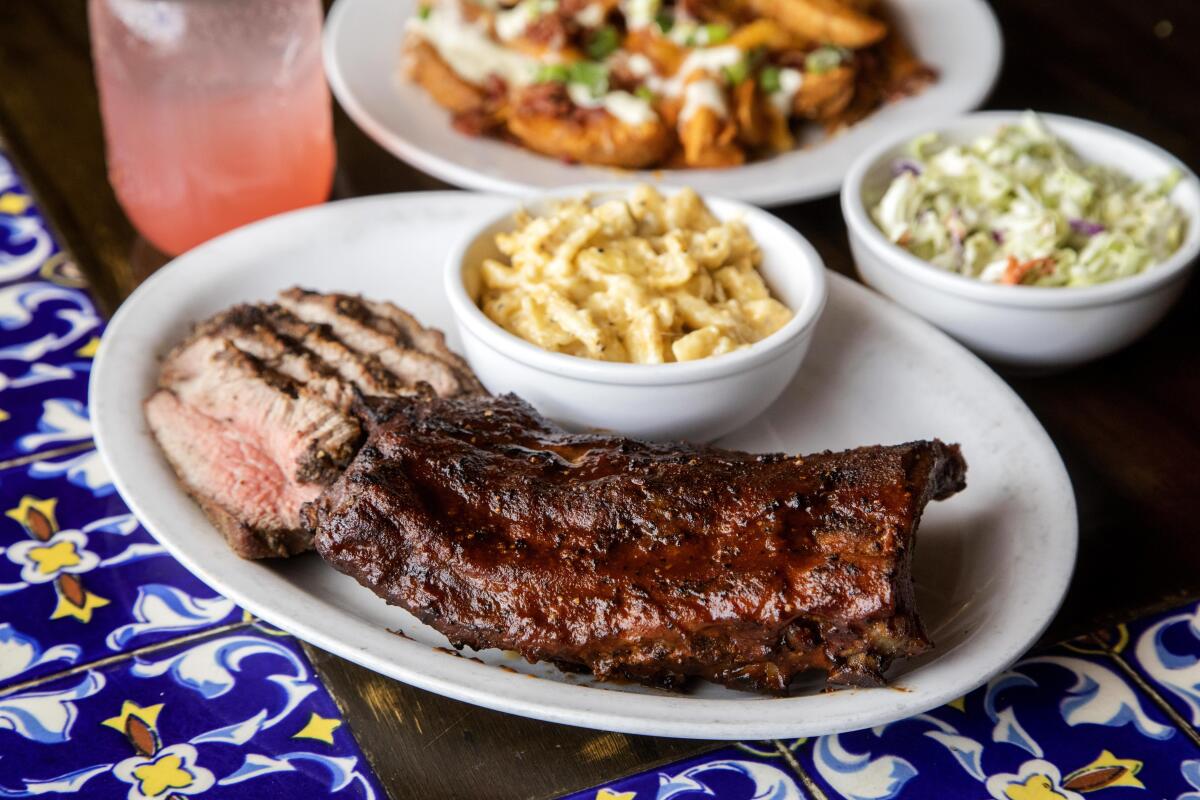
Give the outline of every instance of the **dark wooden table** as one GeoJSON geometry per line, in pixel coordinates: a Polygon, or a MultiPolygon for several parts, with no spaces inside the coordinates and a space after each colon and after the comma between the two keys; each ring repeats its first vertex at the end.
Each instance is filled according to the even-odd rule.
{"type": "MultiPolygon", "coordinates": [[[[1079,558],[1072,588],[1046,639],[1058,639],[1200,593],[1200,526],[1193,514],[1200,491],[1200,283],[1194,283],[1164,325],[1126,351],[1078,370],[1047,377],[1010,379],[1058,444],[1074,482],[1082,525],[1079,558]]],[[[711,743],[601,733],[527,720],[469,706],[393,682],[325,653],[309,651],[393,797],[549,797],[707,748],[711,743]]],[[[1138,133],[1170,150],[1195,169],[1200,163],[1200,109],[1194,84],[1200,75],[1200,5],[1191,0],[1095,0],[1085,3],[1048,3],[1043,0],[997,0],[1007,45],[1004,72],[989,107],[1032,108],[1092,118],[1138,133]]],[[[0,134],[57,230],[109,311],[164,259],[136,237],[107,185],[83,0],[8,0],[0,5],[0,134]]],[[[385,154],[340,114],[336,123],[340,162],[336,193],[341,196],[445,187],[385,154]]],[[[813,241],[831,268],[850,275],[853,271],[837,201],[831,198],[777,211],[813,241]]]]}

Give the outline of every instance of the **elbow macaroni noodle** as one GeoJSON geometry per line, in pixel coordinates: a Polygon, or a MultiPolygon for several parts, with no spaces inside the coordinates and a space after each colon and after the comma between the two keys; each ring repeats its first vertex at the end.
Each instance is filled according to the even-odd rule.
{"type": "Polygon", "coordinates": [[[516,216],[516,230],[495,238],[508,263],[488,258],[482,265],[480,306],[487,316],[512,333],[547,350],[601,360],[650,364],[692,360],[727,353],[761,340],[781,328],[793,313],[772,296],[757,270],[762,253],[741,220],[718,221],[694,191],[686,188],[667,198],[649,186],[639,186],[625,199],[592,204],[590,196],[561,202],[546,216],[534,217],[522,210],[516,216]]]}

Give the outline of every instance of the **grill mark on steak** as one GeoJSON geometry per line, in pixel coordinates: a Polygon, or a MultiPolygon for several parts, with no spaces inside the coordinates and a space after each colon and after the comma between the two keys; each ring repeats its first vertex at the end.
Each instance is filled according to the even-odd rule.
{"type": "MultiPolygon", "coordinates": [[[[250,558],[290,555],[310,548],[312,536],[299,525],[299,509],[339,475],[363,439],[363,426],[357,415],[368,409],[367,398],[397,398],[417,392],[416,380],[445,373],[455,375],[454,391],[484,391],[462,360],[447,349],[442,334],[422,328],[414,319],[387,303],[370,303],[370,311],[422,349],[445,358],[441,371],[411,369],[407,379],[386,368],[376,352],[363,352],[339,338],[331,326],[302,320],[277,303],[236,306],[196,325],[190,335],[164,358],[159,390],[145,402],[146,419],[182,483],[239,555],[250,558]]],[[[320,295],[299,293],[313,303],[320,295]]]]}
{"type": "Polygon", "coordinates": [[[696,676],[734,687],[784,694],[795,676],[808,669],[824,670],[831,684],[877,685],[893,659],[917,654],[931,646],[915,612],[910,567],[916,525],[928,500],[946,498],[964,487],[965,464],[956,446],[934,441],[805,456],[757,455],[679,443],[652,444],[610,435],[569,433],[546,421],[516,396],[438,399],[428,395],[390,404],[374,422],[367,441],[339,480],[303,511],[303,523],[315,531],[315,547],[330,564],[442,632],[456,645],[517,650],[527,658],[589,669],[599,678],[623,677],[663,686],[678,686],[696,676]]]}
{"type": "Polygon", "coordinates": [[[460,359],[447,362],[448,351],[441,336],[423,336],[418,339],[410,338],[411,329],[398,323],[390,316],[381,316],[359,297],[337,294],[321,294],[294,288],[280,294],[280,303],[292,313],[307,322],[328,325],[335,335],[350,347],[378,358],[383,365],[401,379],[408,383],[427,382],[440,397],[482,391],[482,387],[460,359]]]}

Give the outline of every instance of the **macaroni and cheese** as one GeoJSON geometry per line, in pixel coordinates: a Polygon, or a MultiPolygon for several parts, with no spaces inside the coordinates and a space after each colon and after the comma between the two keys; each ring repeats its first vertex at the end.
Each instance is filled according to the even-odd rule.
{"type": "Polygon", "coordinates": [[[632,190],[627,198],[594,204],[589,196],[560,202],[544,217],[518,212],[514,232],[496,235],[496,244],[509,263],[488,259],[482,265],[480,307],[492,320],[518,336],[547,350],[601,360],[652,364],[691,360],[727,353],[763,339],[784,325],[793,313],[771,295],[757,269],[763,256],[742,220],[718,221],[694,191],[686,188],[667,198],[647,185],[632,190]]]}

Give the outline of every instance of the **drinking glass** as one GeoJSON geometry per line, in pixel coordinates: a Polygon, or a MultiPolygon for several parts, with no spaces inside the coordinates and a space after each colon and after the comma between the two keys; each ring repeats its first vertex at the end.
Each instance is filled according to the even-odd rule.
{"type": "Polygon", "coordinates": [[[331,187],[335,159],[329,93],[321,66],[321,0],[88,0],[92,50],[107,147],[109,179],[122,206],[136,228],[159,249],[174,255],[232,228],[260,218],[326,200],[331,187]]]}

